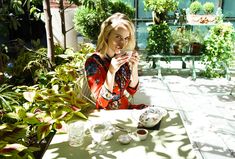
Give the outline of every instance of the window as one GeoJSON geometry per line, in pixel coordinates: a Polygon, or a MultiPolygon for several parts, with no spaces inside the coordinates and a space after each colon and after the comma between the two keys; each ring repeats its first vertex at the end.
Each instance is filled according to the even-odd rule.
{"type": "MultiPolygon", "coordinates": [[[[147,28],[148,26],[152,21],[152,16],[151,11],[146,11],[144,5],[144,0],[122,0],[122,1],[127,3],[134,7],[136,9],[135,22],[136,28],[137,46],[142,50],[144,50],[146,46],[148,34],[147,28]]],[[[235,26],[235,8],[234,10],[235,4],[235,0],[210,0],[211,3],[212,1],[215,5],[216,6],[215,9],[219,7],[220,7],[223,9],[223,13],[225,18],[225,21],[229,21],[233,23],[235,26]]],[[[188,8],[192,0],[179,0],[179,8],[188,8]]],[[[202,4],[206,2],[210,2],[207,0],[199,0],[202,4]]]]}

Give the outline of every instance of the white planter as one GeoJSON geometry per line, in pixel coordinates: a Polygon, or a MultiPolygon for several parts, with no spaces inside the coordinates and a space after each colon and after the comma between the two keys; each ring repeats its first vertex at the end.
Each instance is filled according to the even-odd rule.
{"type": "Polygon", "coordinates": [[[188,14],[187,17],[188,24],[194,25],[199,24],[215,24],[216,19],[216,15],[202,15],[192,14],[188,14]]]}

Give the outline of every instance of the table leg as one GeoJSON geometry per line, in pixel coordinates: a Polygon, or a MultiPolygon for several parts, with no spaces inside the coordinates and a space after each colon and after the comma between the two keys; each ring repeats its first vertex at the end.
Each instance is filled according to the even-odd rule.
{"type": "Polygon", "coordinates": [[[185,63],[186,58],[184,57],[182,57],[182,69],[186,69],[186,61],[185,63]]]}
{"type": "Polygon", "coordinates": [[[158,77],[160,79],[162,79],[161,69],[160,62],[160,58],[157,58],[157,63],[158,77]]]}
{"type": "Polygon", "coordinates": [[[196,80],[196,76],[195,63],[195,58],[193,56],[192,61],[192,79],[195,80],[196,80]]]}
{"type": "Polygon", "coordinates": [[[227,66],[227,65],[224,64],[225,70],[225,76],[228,81],[232,80],[231,79],[231,77],[229,69],[227,66]]]}
{"type": "Polygon", "coordinates": [[[233,89],[234,91],[235,87],[233,87],[230,92],[230,95],[234,94],[233,93],[233,89]]]}

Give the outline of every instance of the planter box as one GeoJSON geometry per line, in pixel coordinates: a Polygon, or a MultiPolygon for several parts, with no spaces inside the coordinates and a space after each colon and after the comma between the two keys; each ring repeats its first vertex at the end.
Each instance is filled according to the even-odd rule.
{"type": "Polygon", "coordinates": [[[50,132],[48,136],[38,144],[34,146],[41,148],[40,149],[40,151],[37,151],[33,152],[35,158],[38,159],[42,159],[42,158],[48,147],[51,141],[56,133],[56,131],[54,130],[51,132],[50,132]]]}
{"type": "Polygon", "coordinates": [[[188,24],[194,25],[197,24],[215,24],[216,19],[216,15],[202,15],[191,14],[187,15],[187,18],[188,24]]]}

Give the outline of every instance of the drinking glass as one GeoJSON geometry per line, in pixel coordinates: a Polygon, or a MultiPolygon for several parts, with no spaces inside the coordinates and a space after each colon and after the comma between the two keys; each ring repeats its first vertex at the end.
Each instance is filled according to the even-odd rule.
{"type": "Polygon", "coordinates": [[[90,127],[90,133],[93,140],[92,140],[94,147],[91,149],[95,150],[96,153],[99,153],[103,151],[104,149],[103,145],[102,147],[102,142],[104,141],[110,130],[109,129],[109,125],[111,125],[107,122],[103,121],[95,121],[97,122],[92,122],[91,126],[90,127]]]}
{"type": "Polygon", "coordinates": [[[83,142],[84,136],[84,123],[80,121],[78,121],[76,122],[70,123],[68,126],[69,143],[70,146],[75,147],[81,146],[83,142]]]}

